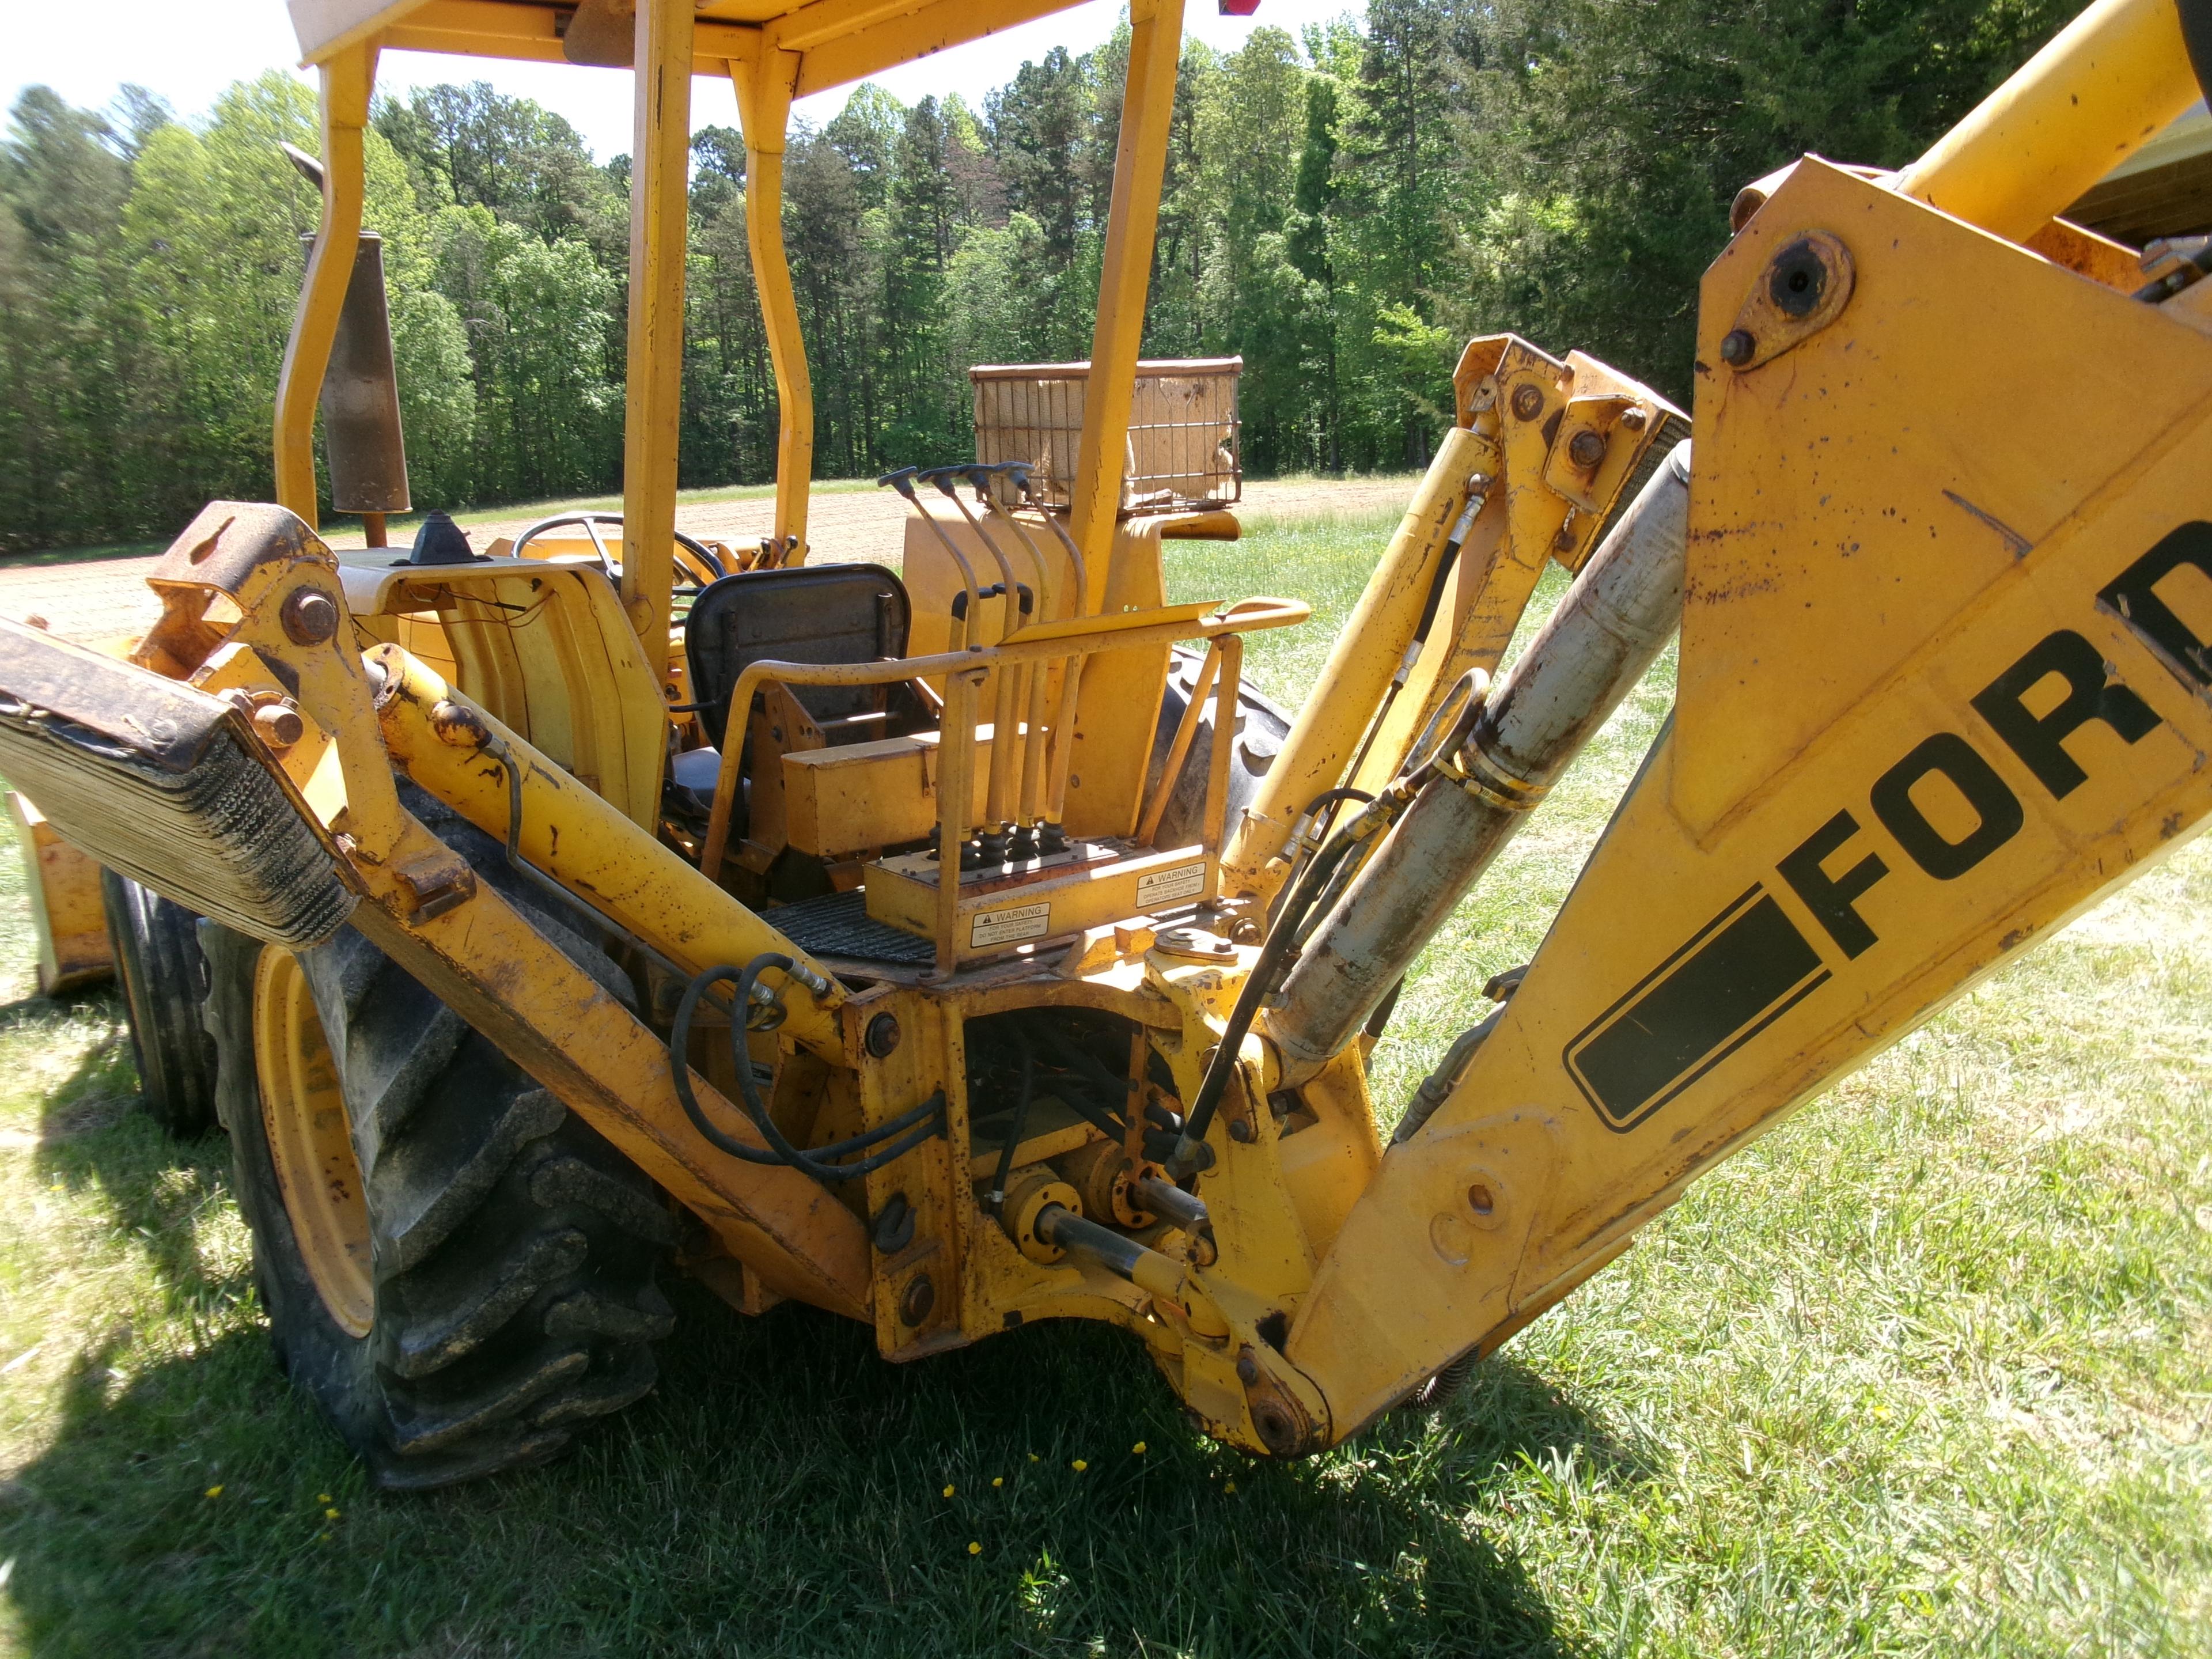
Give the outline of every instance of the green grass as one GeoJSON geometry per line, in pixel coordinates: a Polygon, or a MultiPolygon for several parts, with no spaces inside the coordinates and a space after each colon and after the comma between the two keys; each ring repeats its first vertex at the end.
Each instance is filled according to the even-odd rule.
{"type": "MultiPolygon", "coordinates": [[[[750,1323],[683,1286],[660,1390],[553,1468],[430,1498],[380,1498],[270,1364],[221,1141],[172,1147],[128,1109],[131,1073],[112,999],[31,1000],[18,864],[2,848],[0,1066],[0,1651],[29,1654],[2212,1654],[2212,852],[2199,844],[1978,990],[1701,1183],[1622,1260],[1516,1340],[1441,1413],[1395,1416],[1346,1449],[1291,1467],[1255,1464],[1194,1435],[1132,1342],[1099,1328],[1035,1327],[905,1370],[881,1364],[861,1328],[788,1306],[750,1323]]],[[[1663,662],[1419,966],[1374,1067],[1386,1117],[1478,1003],[1488,972],[1526,959],[1666,708],[1673,665],[1663,662]]],[[[1171,546],[1176,593],[1290,592],[1316,604],[1317,626],[1255,646],[1257,682],[1295,699],[1390,526],[1389,522],[1261,526],[1242,544],[1171,546]]]]}

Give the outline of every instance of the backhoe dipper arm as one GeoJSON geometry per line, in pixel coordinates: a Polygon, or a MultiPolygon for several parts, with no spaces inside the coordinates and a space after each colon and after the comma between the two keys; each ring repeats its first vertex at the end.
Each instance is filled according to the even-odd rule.
{"type": "MultiPolygon", "coordinates": [[[[1488,1351],[1612,1257],[1695,1177],[2007,961],[2187,840],[2212,807],[2201,758],[2212,750],[2212,331],[2188,307],[2100,285],[1851,172],[1802,161],[1710,270],[1702,288],[1694,474],[1689,485],[1675,708],[1523,979],[1426,1124],[1391,1148],[1319,1267],[1285,1349],[1328,1398],[1332,1433],[1347,1432],[1461,1354],[1488,1351]]],[[[1341,1042],[1492,854],[1520,784],[1541,783],[1515,732],[1573,725],[1574,709],[1525,708],[1577,612],[1595,622],[1608,547],[1495,695],[1463,759],[1467,784],[1415,802],[1310,945],[1267,1025],[1279,1074],[1293,1081],[1341,1042]]],[[[1583,660],[1617,696],[1637,663],[1608,623],[1583,660]]]]}

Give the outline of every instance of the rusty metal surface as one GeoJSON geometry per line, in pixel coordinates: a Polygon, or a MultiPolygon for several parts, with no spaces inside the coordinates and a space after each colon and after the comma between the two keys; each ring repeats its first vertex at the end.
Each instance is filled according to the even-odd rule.
{"type": "Polygon", "coordinates": [[[229,592],[242,587],[259,568],[270,562],[312,562],[336,568],[326,545],[294,513],[271,503],[218,501],[210,502],[177,537],[146,574],[149,580],[205,586],[229,592]]]}
{"type": "Polygon", "coordinates": [[[411,503],[385,283],[381,238],[366,231],[362,236],[320,395],[333,510],[341,513],[404,514],[411,503]]]}

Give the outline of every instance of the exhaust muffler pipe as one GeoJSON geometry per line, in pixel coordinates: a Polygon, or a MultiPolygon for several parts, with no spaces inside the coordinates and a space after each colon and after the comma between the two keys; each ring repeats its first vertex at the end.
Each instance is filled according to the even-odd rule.
{"type": "MultiPolygon", "coordinates": [[[[320,392],[332,511],[363,516],[370,546],[386,545],[384,519],[412,510],[380,235],[367,230],[361,232],[320,392]]],[[[281,147],[295,167],[319,192],[325,188],[325,174],[320,161],[286,143],[281,147]]],[[[312,252],[316,237],[308,235],[301,241],[312,252]]]]}
{"type": "Polygon", "coordinates": [[[1595,554],[1526,654],[1499,680],[1455,758],[1426,784],[1312,935],[1264,1025],[1290,1084],[1304,1079],[1346,1047],[1540,800],[1653,662],[1680,620],[1686,539],[1690,445],[1684,441],[1671,453],[1595,554]]]}
{"type": "Polygon", "coordinates": [[[410,510],[411,501],[380,235],[364,231],[362,235],[320,394],[333,511],[367,515],[403,514],[410,510]]]}

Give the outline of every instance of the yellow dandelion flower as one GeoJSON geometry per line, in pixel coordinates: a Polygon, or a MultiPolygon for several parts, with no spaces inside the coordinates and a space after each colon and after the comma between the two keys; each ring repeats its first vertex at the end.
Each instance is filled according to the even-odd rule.
{"type": "Polygon", "coordinates": [[[948,1483],[942,1490],[942,1498],[950,1498],[955,1495],[956,1488],[954,1485],[948,1483]]]}
{"type": "Polygon", "coordinates": [[[324,1512],[325,1520],[334,1521],[340,1518],[341,1511],[334,1507],[327,1507],[324,1512]]]}
{"type": "Polygon", "coordinates": [[[1080,1473],[1087,1470],[1088,1465],[1086,1460],[1078,1458],[1072,1461],[1071,1467],[1075,1472],[1080,1473]]]}
{"type": "Polygon", "coordinates": [[[1236,1482],[1232,1480],[1225,1482],[1224,1489],[1225,1493],[1234,1493],[1237,1489],[1236,1482]]]}
{"type": "Polygon", "coordinates": [[[225,1489],[222,1484],[217,1484],[207,1488],[204,1495],[207,1499],[214,1499],[221,1497],[225,1489]]]}
{"type": "Polygon", "coordinates": [[[1004,1484],[1004,1477],[993,1477],[991,1484],[994,1489],[1002,1487],[1004,1484]]]}
{"type": "Polygon", "coordinates": [[[1028,1454],[1028,1462],[1036,1462],[1040,1461],[1040,1455],[1033,1453],[1028,1454]]]}
{"type": "Polygon", "coordinates": [[[1146,1452],[1147,1445],[1145,1441],[1140,1440],[1134,1443],[1132,1449],[1133,1455],[1141,1455],[1146,1452]]]}
{"type": "Polygon", "coordinates": [[[980,1541],[971,1541],[968,1547],[968,1553],[972,1556],[981,1555],[982,1550],[982,1547],[980,1541]]]}
{"type": "Polygon", "coordinates": [[[331,1504],[334,1501],[332,1495],[327,1492],[317,1494],[317,1501],[325,1505],[331,1504]]]}

